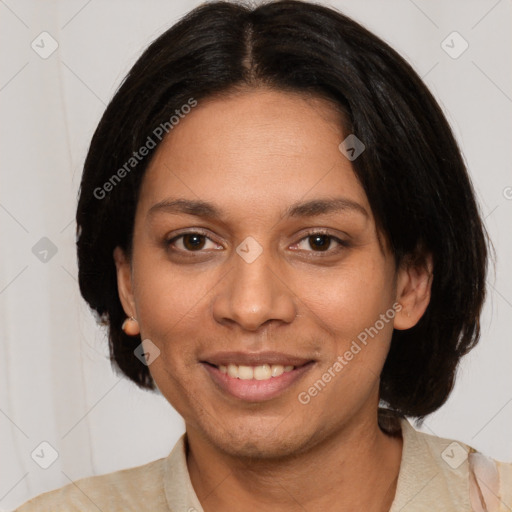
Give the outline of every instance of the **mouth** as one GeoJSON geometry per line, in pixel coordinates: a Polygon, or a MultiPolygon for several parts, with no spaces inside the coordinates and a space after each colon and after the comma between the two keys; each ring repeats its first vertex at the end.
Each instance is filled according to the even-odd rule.
{"type": "Polygon", "coordinates": [[[245,356],[243,361],[236,362],[235,356],[225,359],[221,362],[217,359],[214,363],[210,360],[201,362],[207,373],[220,391],[235,398],[249,402],[257,402],[268,401],[282,394],[306,374],[315,364],[314,360],[295,359],[287,358],[279,362],[275,361],[277,357],[268,357],[266,362],[262,361],[260,356],[251,359],[258,359],[257,364],[251,364],[245,356]],[[226,359],[231,359],[229,363],[226,359]]]}

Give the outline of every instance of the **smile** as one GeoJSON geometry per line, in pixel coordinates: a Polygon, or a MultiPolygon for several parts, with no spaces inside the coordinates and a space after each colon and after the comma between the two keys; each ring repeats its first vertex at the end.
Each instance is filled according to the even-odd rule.
{"type": "Polygon", "coordinates": [[[277,364],[266,364],[255,366],[251,366],[230,364],[227,366],[221,365],[218,367],[221,373],[227,374],[231,377],[243,380],[249,380],[253,379],[260,380],[266,380],[278,377],[284,373],[292,371],[296,368],[292,365],[285,366],[277,364]]]}
{"type": "Polygon", "coordinates": [[[238,399],[249,402],[257,402],[270,400],[285,392],[312,368],[314,361],[310,361],[299,366],[263,363],[256,366],[231,364],[218,366],[208,363],[201,363],[218,389],[222,392],[238,399]]]}

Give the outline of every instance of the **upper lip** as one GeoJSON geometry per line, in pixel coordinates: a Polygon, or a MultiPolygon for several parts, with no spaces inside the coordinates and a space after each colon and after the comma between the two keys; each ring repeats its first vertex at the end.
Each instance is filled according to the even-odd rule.
{"type": "Polygon", "coordinates": [[[205,357],[200,361],[209,363],[216,366],[234,364],[239,365],[256,366],[266,364],[271,364],[287,366],[301,366],[314,360],[307,358],[303,358],[273,351],[255,352],[228,351],[230,352],[218,352],[205,357]]]}

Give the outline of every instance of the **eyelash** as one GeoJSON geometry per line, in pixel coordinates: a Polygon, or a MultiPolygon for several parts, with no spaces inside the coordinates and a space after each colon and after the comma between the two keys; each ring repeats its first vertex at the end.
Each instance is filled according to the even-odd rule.
{"type": "MultiPolygon", "coordinates": [[[[334,250],[328,249],[325,251],[316,251],[312,250],[306,252],[310,252],[320,257],[324,257],[323,255],[329,256],[345,248],[350,247],[348,242],[337,237],[324,230],[310,230],[296,244],[308,239],[310,236],[320,235],[327,236],[330,241],[335,241],[340,246],[334,250]]],[[[198,228],[198,229],[193,230],[181,233],[166,241],[166,246],[171,246],[178,240],[187,235],[199,235],[204,237],[215,243],[208,235],[207,233],[198,228]]],[[[201,249],[197,251],[192,251],[184,249],[178,249],[174,248],[174,250],[184,253],[192,254],[196,252],[200,253],[204,251],[201,249]]]]}

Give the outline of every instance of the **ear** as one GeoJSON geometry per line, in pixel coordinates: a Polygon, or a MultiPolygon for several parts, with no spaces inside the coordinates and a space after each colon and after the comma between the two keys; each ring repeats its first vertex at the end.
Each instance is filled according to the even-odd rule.
{"type": "Polygon", "coordinates": [[[136,318],[136,312],[131,273],[131,265],[128,258],[120,247],[116,247],[113,253],[114,261],[116,266],[118,291],[119,297],[125,313],[126,313],[127,317],[131,317],[136,318]]]}
{"type": "Polygon", "coordinates": [[[398,271],[396,300],[402,307],[394,319],[394,328],[400,330],[409,329],[417,324],[427,309],[431,296],[431,289],[433,277],[433,266],[431,254],[427,254],[421,263],[411,258],[403,262],[398,271]]]}

